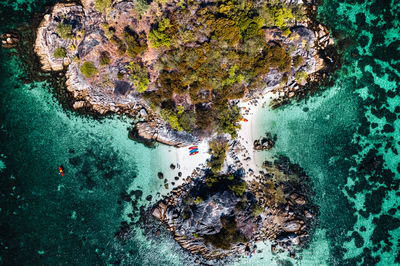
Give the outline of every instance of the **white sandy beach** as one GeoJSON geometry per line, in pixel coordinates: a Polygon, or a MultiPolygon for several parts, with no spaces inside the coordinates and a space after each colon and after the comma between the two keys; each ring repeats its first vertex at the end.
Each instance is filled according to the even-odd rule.
{"type": "MultiPolygon", "coordinates": [[[[250,181],[254,175],[251,173],[257,174],[262,169],[262,165],[265,159],[265,152],[259,151],[254,150],[254,141],[263,137],[265,133],[261,127],[260,129],[260,121],[262,118],[263,108],[268,108],[270,101],[277,96],[271,92],[267,92],[264,96],[244,102],[242,102],[238,105],[242,108],[242,113],[244,118],[248,120],[247,122],[241,122],[242,127],[238,132],[238,140],[244,149],[237,155],[241,162],[243,168],[247,171],[246,180],[250,181]],[[244,160],[249,157],[251,159],[244,160]]],[[[232,163],[228,159],[228,163],[232,163]]]]}
{"type": "MultiPolygon", "coordinates": [[[[241,148],[233,151],[228,151],[223,170],[227,170],[227,165],[237,164],[241,165],[249,175],[247,175],[247,179],[251,180],[252,172],[257,174],[261,167],[264,159],[262,153],[253,149],[254,140],[261,138],[263,133],[259,128],[259,123],[257,122],[262,112],[263,106],[268,104],[271,98],[275,95],[271,93],[267,93],[264,97],[261,97],[256,100],[252,100],[240,103],[239,105],[242,109],[241,112],[248,121],[247,122],[241,121],[241,128],[238,132],[238,137],[235,139],[241,148]]],[[[210,158],[208,151],[208,143],[209,139],[207,138],[197,144],[199,150],[198,154],[191,156],[189,154],[189,147],[179,148],[169,147],[167,153],[163,155],[163,172],[166,176],[166,178],[170,179],[168,172],[171,172],[170,164],[174,164],[178,168],[173,172],[177,171],[182,172],[182,178],[178,181],[173,182],[177,185],[181,184],[189,176],[190,176],[197,167],[201,168],[206,165],[206,161],[210,158]]]]}

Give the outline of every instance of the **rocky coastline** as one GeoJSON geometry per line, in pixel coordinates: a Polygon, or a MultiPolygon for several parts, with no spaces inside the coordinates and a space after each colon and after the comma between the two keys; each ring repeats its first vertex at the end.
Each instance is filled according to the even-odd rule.
{"type": "MultiPolygon", "coordinates": [[[[136,26],[147,32],[155,16],[156,4],[152,4],[139,22],[134,11],[134,3],[130,1],[115,1],[105,14],[96,9],[96,0],[84,0],[81,5],[73,3],[64,3],[56,4],[44,18],[37,29],[34,50],[40,60],[43,71],[66,71],[66,89],[72,96],[74,100],[72,107],[78,110],[82,108],[101,115],[109,113],[126,114],[132,117],[138,118],[139,123],[135,133],[139,134],[141,138],[158,141],[165,144],[176,146],[189,145],[188,136],[170,127],[158,113],[153,111],[146,101],[132,88],[132,84],[126,76],[126,66],[128,58],[117,54],[113,45],[107,38],[107,31],[104,24],[113,25],[116,33],[122,31],[123,25],[118,25],[119,20],[136,26]],[[102,51],[108,52],[113,60],[94,77],[88,78],[81,73],[79,67],[83,61],[91,61],[96,62],[102,51]],[[63,38],[57,33],[58,27],[64,20],[72,21],[73,27],[71,33],[74,37],[63,38]],[[54,56],[57,49],[62,49],[65,54],[61,57],[54,56]],[[121,74],[125,74],[123,78],[116,77],[121,74]]],[[[333,41],[328,30],[323,25],[309,19],[298,21],[290,27],[291,35],[285,36],[281,30],[276,28],[265,29],[266,41],[277,42],[293,47],[290,55],[303,57],[305,63],[299,67],[292,68],[284,79],[278,71],[272,70],[265,78],[266,82],[264,90],[259,91],[253,91],[246,94],[244,100],[248,100],[272,91],[277,95],[272,104],[278,106],[288,102],[292,98],[301,97],[307,90],[306,84],[316,82],[324,77],[330,61],[326,57],[322,57],[323,51],[329,49],[333,45],[333,41]],[[304,77],[299,78],[300,74],[304,73],[304,77]]],[[[146,64],[152,65],[157,55],[152,49],[145,57],[146,64]]],[[[316,11],[316,5],[312,2],[306,2],[308,17],[316,11]]],[[[151,80],[156,78],[155,74],[150,73],[151,80]]],[[[201,135],[197,135],[194,139],[198,140],[201,135]]]]}
{"type": "MultiPolygon", "coordinates": [[[[110,7],[100,10],[96,0],[83,0],[82,4],[68,3],[56,4],[44,17],[37,30],[34,49],[39,58],[43,71],[65,73],[66,92],[73,97],[72,107],[76,110],[84,110],[102,116],[112,114],[123,114],[132,118],[134,126],[128,137],[152,146],[155,142],[177,147],[184,147],[206,141],[210,142],[219,138],[224,140],[226,147],[219,157],[214,154],[206,164],[194,171],[184,184],[173,189],[170,194],[151,208],[151,214],[171,231],[175,239],[183,248],[208,260],[219,260],[244,254],[251,255],[260,241],[273,242],[273,252],[284,250],[294,256],[297,249],[307,244],[318,212],[311,199],[312,191],[304,171],[284,158],[278,158],[272,162],[265,162],[262,169],[257,169],[250,152],[273,149],[277,137],[269,134],[258,140],[251,139],[245,143],[241,135],[235,139],[234,132],[213,132],[206,134],[199,130],[183,130],[175,125],[176,119],[166,119],[139,89],[141,85],[130,76],[135,66],[126,54],[119,51],[128,33],[136,37],[137,49],[141,49],[143,34],[148,36],[154,31],[155,19],[163,13],[170,14],[178,4],[175,0],[164,3],[152,2],[144,13],[139,16],[134,1],[110,1],[110,7]],[[136,32],[132,33],[128,26],[134,26],[136,32]],[[217,165],[211,164],[212,159],[219,160],[217,165]]],[[[315,20],[316,4],[311,1],[304,1],[307,19],[291,21],[286,29],[275,27],[262,27],[262,37],[269,46],[289,56],[289,64],[284,71],[271,67],[262,79],[263,84],[260,88],[249,90],[246,86],[243,97],[228,100],[227,109],[239,109],[238,105],[245,102],[258,105],[259,99],[272,94],[271,107],[278,107],[303,97],[313,91],[313,87],[329,80],[329,74],[336,66],[336,60],[329,51],[334,50],[334,42],[327,28],[315,20]]],[[[160,51],[150,46],[139,59],[148,72],[149,93],[157,93],[160,72],[157,63],[160,51]]],[[[163,102],[193,113],[193,108],[209,108],[212,102],[192,103],[194,97],[173,92],[171,98],[163,102]]],[[[250,116],[249,109],[242,107],[238,113],[250,116]]],[[[283,5],[294,5],[291,1],[282,0],[283,5]]],[[[188,45],[190,49],[200,45],[196,42],[188,45]]],[[[202,97],[212,93],[201,91],[202,97]]],[[[207,122],[207,109],[203,118],[207,122]]],[[[239,128],[235,121],[235,131],[239,128]]]]}
{"type": "Polygon", "coordinates": [[[172,232],[176,241],[184,248],[195,254],[199,254],[207,260],[218,260],[233,256],[249,255],[255,251],[257,243],[261,241],[269,241],[273,243],[271,251],[286,250],[294,257],[297,248],[306,245],[318,212],[317,208],[310,202],[311,190],[308,184],[307,177],[299,167],[290,163],[286,158],[279,158],[272,162],[264,162],[266,172],[251,181],[244,181],[245,174],[243,169],[217,177],[210,186],[210,173],[205,169],[199,171],[186,183],[172,190],[169,196],[158,202],[152,209],[152,215],[166,225],[168,230],[172,232]]]}

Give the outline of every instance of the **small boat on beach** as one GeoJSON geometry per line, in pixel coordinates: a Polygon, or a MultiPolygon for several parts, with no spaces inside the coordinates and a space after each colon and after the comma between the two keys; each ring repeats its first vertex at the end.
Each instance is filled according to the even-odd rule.
{"type": "Polygon", "coordinates": [[[198,148],[190,150],[190,154],[195,153],[193,152],[198,152],[198,148]]]}

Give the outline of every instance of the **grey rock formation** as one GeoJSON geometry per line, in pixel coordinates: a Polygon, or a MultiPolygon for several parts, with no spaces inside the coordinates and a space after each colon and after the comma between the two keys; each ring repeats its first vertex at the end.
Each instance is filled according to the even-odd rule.
{"type": "Polygon", "coordinates": [[[305,243],[314,217],[311,213],[316,211],[304,194],[306,187],[303,173],[299,169],[283,160],[268,164],[267,173],[248,183],[246,191],[238,194],[233,191],[240,181],[239,172],[243,175],[243,171],[237,171],[234,179],[222,176],[212,183],[207,185],[207,176],[201,176],[190,183],[174,189],[171,196],[156,204],[152,211],[154,217],[167,224],[167,228],[174,233],[175,238],[182,247],[194,253],[198,253],[207,259],[215,259],[245,252],[246,246],[251,246],[259,241],[268,240],[284,249],[292,252],[294,247],[305,243]],[[277,176],[273,180],[270,176],[277,176]],[[303,202],[296,202],[299,198],[303,202]]]}

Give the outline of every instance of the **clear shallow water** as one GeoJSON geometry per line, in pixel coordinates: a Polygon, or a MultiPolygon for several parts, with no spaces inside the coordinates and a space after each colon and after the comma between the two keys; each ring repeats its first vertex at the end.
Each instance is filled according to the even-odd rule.
{"type": "MultiPolygon", "coordinates": [[[[7,70],[3,68],[4,73],[12,74],[7,83],[3,83],[3,88],[9,88],[2,93],[3,122],[1,135],[2,161],[2,208],[0,213],[2,217],[2,239],[0,243],[3,254],[2,258],[5,263],[51,264],[86,264],[114,262],[125,252],[133,251],[128,260],[134,258],[136,263],[149,263],[143,254],[154,251],[162,242],[155,246],[150,243],[142,243],[145,239],[138,230],[136,238],[125,247],[113,237],[121,222],[126,220],[125,209],[131,210],[130,205],[121,200],[121,193],[139,190],[144,194],[139,198],[138,207],[145,202],[144,197],[152,193],[154,200],[158,198],[157,192],[165,193],[162,181],[157,178],[157,172],[166,168],[165,163],[171,163],[160,158],[167,152],[165,145],[152,150],[127,138],[129,123],[121,119],[108,119],[97,121],[64,111],[52,94],[47,83],[34,83],[22,85],[17,77],[23,74],[16,71],[21,68],[16,61],[9,61],[6,66],[13,66],[7,70]],[[58,165],[63,165],[65,169],[64,178],[58,174],[58,165]]],[[[175,253],[151,259],[155,262],[166,263],[176,262],[175,253]]]]}
{"type": "MultiPolygon", "coordinates": [[[[59,102],[54,97],[49,83],[37,82],[23,84],[25,74],[21,59],[7,51],[1,50],[1,85],[0,89],[1,111],[0,147],[1,205],[0,255],[2,263],[9,265],[60,265],[64,264],[83,265],[127,264],[136,265],[180,265],[192,263],[167,233],[155,238],[136,226],[130,240],[120,241],[114,237],[122,221],[130,221],[126,214],[131,205],[121,200],[121,193],[139,190],[143,193],[134,206],[148,205],[144,197],[152,193],[154,202],[165,190],[156,173],[172,163],[165,158],[169,148],[161,146],[151,150],[126,138],[129,121],[117,118],[98,121],[63,110],[59,102]],[[64,178],[57,174],[57,168],[61,163],[66,169],[64,178]]],[[[237,265],[295,264],[304,265],[319,265],[370,264],[392,265],[397,263],[399,248],[399,157],[396,153],[399,149],[400,126],[396,107],[400,105],[399,88],[399,17],[400,6],[393,1],[326,1],[320,12],[322,17],[341,37],[354,41],[342,47],[345,57],[343,69],[338,72],[335,85],[305,102],[274,111],[266,109],[257,119],[260,125],[259,136],[268,130],[279,134],[275,151],[285,155],[303,167],[310,176],[315,192],[315,201],[320,207],[320,222],[308,247],[293,261],[283,254],[271,255],[269,246],[265,247],[263,253],[237,261],[237,265]]],[[[42,12],[45,2],[29,0],[3,1],[0,5],[2,13],[0,28],[17,27],[31,21],[33,12],[42,12]]],[[[134,220],[140,217],[137,209],[134,220]]]]}
{"type": "Polygon", "coordinates": [[[320,224],[309,248],[302,252],[303,259],[298,260],[298,264],[335,264],[393,265],[400,263],[399,248],[400,227],[399,212],[399,197],[400,157],[398,157],[400,128],[399,118],[400,98],[399,51],[400,37],[398,29],[399,23],[399,1],[326,1],[319,12],[321,16],[343,41],[341,45],[344,56],[344,67],[337,73],[335,85],[319,95],[305,102],[276,111],[266,110],[258,119],[262,127],[257,134],[261,135],[267,130],[279,135],[275,152],[286,155],[303,167],[310,176],[315,190],[315,200],[320,206],[320,224]]]}

